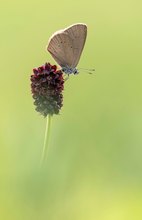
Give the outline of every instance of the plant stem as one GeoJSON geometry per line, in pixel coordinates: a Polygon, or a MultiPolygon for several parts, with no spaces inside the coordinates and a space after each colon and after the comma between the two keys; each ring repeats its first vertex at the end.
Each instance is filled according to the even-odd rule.
{"type": "Polygon", "coordinates": [[[45,133],[44,142],[42,155],[41,164],[43,164],[47,159],[48,154],[48,150],[49,146],[48,148],[49,142],[50,131],[51,125],[51,117],[53,116],[50,115],[46,117],[48,118],[47,119],[45,133]]]}

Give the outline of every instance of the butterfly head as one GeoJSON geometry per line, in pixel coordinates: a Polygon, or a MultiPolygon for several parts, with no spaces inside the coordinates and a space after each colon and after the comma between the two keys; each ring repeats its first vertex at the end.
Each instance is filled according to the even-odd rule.
{"type": "Polygon", "coordinates": [[[72,68],[67,66],[66,67],[62,67],[62,71],[66,74],[68,74],[68,75],[73,73],[74,74],[78,74],[79,73],[77,69],[76,68],[72,68]]]}

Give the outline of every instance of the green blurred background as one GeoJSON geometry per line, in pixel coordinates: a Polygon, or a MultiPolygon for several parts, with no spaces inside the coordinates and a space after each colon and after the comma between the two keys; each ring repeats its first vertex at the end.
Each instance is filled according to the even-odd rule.
{"type": "Polygon", "coordinates": [[[0,126],[0,219],[5,220],[113,220],[142,220],[142,214],[142,93],[142,59],[142,17],[141,12],[142,2],[138,0],[115,0],[88,0],[84,1],[78,0],[71,1],[59,0],[22,1],[14,0],[10,1],[0,0],[0,39],[1,81],[0,92],[1,106],[0,111],[1,115],[0,126]],[[95,68],[95,74],[91,75],[81,72],[78,76],[73,76],[65,83],[64,98],[64,105],[59,116],[54,116],[52,123],[49,152],[47,165],[43,170],[39,170],[39,164],[43,143],[46,120],[35,111],[30,91],[30,77],[33,67],[39,66],[48,61],[54,64],[55,62],[45,48],[49,38],[53,32],[77,22],[85,22],[88,26],[88,35],[85,47],[78,67],[95,68]]]}

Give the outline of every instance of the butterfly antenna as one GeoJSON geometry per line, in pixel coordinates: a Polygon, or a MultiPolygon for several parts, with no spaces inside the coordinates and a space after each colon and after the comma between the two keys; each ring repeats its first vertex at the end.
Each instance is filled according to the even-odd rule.
{"type": "Polygon", "coordinates": [[[86,72],[90,74],[94,74],[92,73],[96,70],[95,69],[91,69],[83,68],[79,68],[79,70],[84,70],[82,71],[86,72]]]}

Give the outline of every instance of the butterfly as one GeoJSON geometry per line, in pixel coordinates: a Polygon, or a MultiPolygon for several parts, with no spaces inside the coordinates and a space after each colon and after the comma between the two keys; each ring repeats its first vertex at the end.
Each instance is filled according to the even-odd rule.
{"type": "Polygon", "coordinates": [[[78,69],[76,68],[80,59],[85,43],[87,35],[87,25],[82,23],[76,23],[64,29],[58,31],[53,34],[50,38],[48,44],[46,48],[52,56],[56,62],[60,65],[63,72],[69,75],[70,74],[76,74],[78,73],[78,69]]]}

